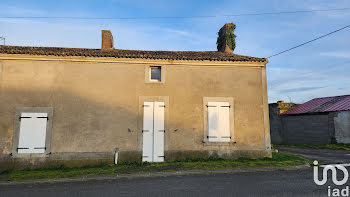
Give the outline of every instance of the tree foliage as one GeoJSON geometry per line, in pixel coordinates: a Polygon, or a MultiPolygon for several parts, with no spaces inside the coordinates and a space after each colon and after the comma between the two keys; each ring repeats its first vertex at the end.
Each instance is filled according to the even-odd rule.
{"type": "Polygon", "coordinates": [[[236,25],[233,23],[227,23],[219,30],[218,34],[217,43],[217,47],[218,51],[224,51],[226,46],[225,47],[225,43],[233,52],[235,50],[236,44],[235,40],[236,36],[234,33],[235,28],[236,30],[236,25]]]}

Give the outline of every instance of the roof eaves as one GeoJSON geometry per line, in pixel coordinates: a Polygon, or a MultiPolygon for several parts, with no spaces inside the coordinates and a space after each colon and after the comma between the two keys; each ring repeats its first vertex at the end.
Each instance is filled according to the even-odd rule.
{"type": "Polygon", "coordinates": [[[0,53],[5,54],[21,54],[32,55],[55,56],[70,56],[93,57],[99,57],[122,58],[154,59],[175,60],[183,60],[206,61],[220,61],[243,62],[257,62],[266,63],[269,61],[265,58],[259,58],[234,54],[228,54],[215,51],[152,51],[130,50],[111,49],[111,50],[92,49],[80,48],[70,48],[48,47],[32,47],[10,46],[0,46],[0,53]]]}

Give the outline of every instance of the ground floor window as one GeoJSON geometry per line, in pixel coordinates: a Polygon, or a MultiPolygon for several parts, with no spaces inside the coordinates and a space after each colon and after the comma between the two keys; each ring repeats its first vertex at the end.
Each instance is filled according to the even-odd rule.
{"type": "Polygon", "coordinates": [[[230,142],[231,137],[230,130],[230,106],[229,102],[208,102],[208,135],[207,137],[209,142],[230,142]]]}
{"type": "Polygon", "coordinates": [[[36,108],[19,108],[16,110],[15,121],[15,126],[13,144],[13,153],[18,154],[28,154],[47,153],[50,148],[51,129],[52,121],[52,108],[40,107],[36,108]]]}
{"type": "Polygon", "coordinates": [[[234,97],[203,97],[203,102],[204,134],[203,145],[215,145],[224,146],[237,143],[235,140],[234,121],[235,123],[234,112],[234,97]]]}
{"type": "Polygon", "coordinates": [[[46,113],[21,113],[21,116],[19,117],[20,125],[19,141],[17,149],[18,149],[18,153],[44,153],[46,148],[45,142],[46,140],[46,131],[48,118],[48,114],[46,113]]]}

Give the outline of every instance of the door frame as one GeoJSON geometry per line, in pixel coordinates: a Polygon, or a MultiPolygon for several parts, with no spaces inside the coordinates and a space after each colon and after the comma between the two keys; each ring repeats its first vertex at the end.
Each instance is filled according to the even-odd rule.
{"type": "MultiPolygon", "coordinates": [[[[164,153],[168,150],[169,134],[169,114],[169,107],[170,109],[169,102],[169,96],[139,96],[139,106],[138,121],[137,150],[142,152],[143,134],[142,132],[143,128],[143,110],[144,110],[143,106],[145,101],[156,102],[164,102],[165,106],[164,111],[164,131],[165,129],[164,138],[164,153]]],[[[164,158],[164,161],[166,161],[166,158],[164,158]]]]}

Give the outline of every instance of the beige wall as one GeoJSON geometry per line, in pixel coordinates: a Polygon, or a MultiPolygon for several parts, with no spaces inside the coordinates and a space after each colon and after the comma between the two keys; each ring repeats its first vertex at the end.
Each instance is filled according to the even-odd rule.
{"type": "Polygon", "coordinates": [[[142,126],[142,115],[140,111],[140,99],[149,96],[167,97],[169,99],[166,150],[266,150],[270,148],[270,141],[268,129],[268,119],[265,64],[259,63],[238,63],[199,61],[149,61],[127,59],[123,60],[110,58],[59,58],[13,55],[0,55],[1,72],[0,81],[0,154],[10,154],[12,147],[12,139],[16,107],[53,107],[53,120],[51,146],[51,152],[111,152],[117,147],[122,151],[134,151],[139,150],[138,135],[142,126]],[[203,97],[232,97],[234,101],[234,127],[236,144],[232,144],[228,146],[204,146],[202,142],[204,134],[203,97]],[[166,69],[165,75],[166,81],[160,84],[145,83],[145,67],[150,65],[159,65],[166,69]]]}

